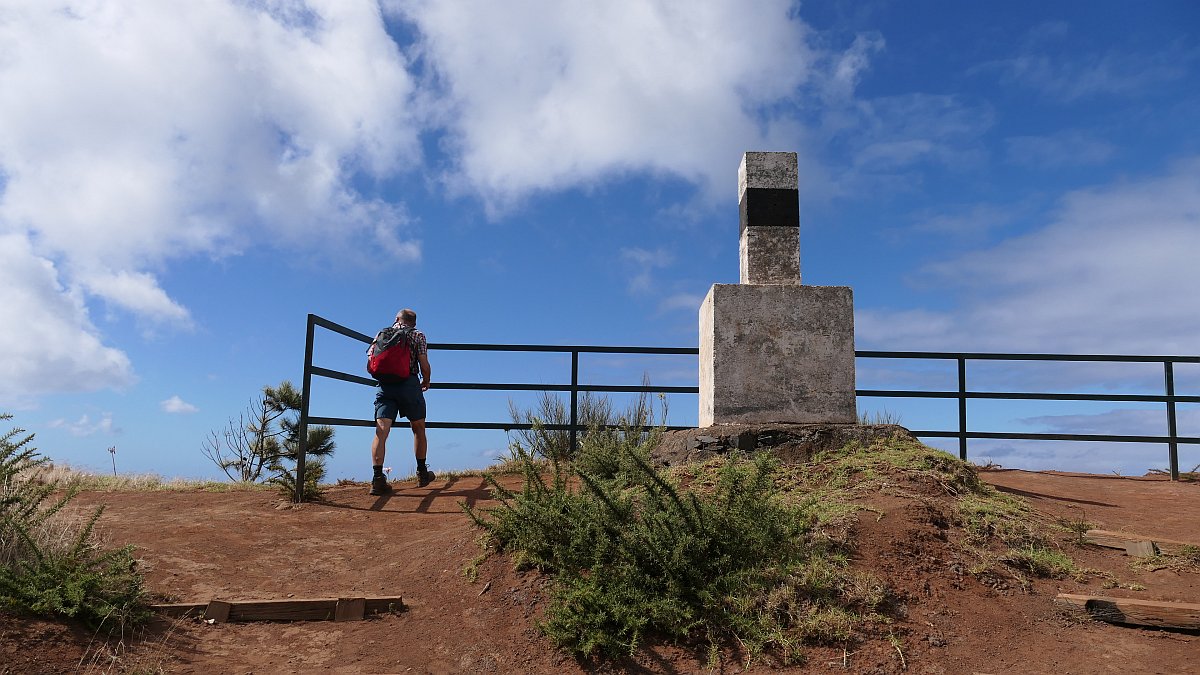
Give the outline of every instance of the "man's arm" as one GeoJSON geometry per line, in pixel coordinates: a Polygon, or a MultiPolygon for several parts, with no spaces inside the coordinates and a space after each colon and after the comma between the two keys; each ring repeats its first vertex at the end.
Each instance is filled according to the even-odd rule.
{"type": "Polygon", "coordinates": [[[418,355],[418,360],[422,377],[421,386],[422,391],[427,391],[430,386],[430,367],[427,355],[427,353],[423,352],[418,355]]]}

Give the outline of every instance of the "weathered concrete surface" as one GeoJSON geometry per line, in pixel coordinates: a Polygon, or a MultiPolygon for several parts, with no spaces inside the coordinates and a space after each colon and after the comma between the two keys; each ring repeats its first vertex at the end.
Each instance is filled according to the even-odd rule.
{"type": "Polygon", "coordinates": [[[741,284],[786,284],[799,285],[801,281],[799,227],[747,227],[741,231],[739,246],[739,267],[741,284]]]}
{"type": "Polygon", "coordinates": [[[738,198],[741,202],[748,188],[783,189],[798,189],[798,155],[794,152],[768,152],[750,151],[744,153],[738,172],[738,198]]]}
{"type": "Polygon", "coordinates": [[[853,314],[852,290],[848,287],[816,287],[812,286],[717,284],[711,288],[700,309],[699,426],[740,423],[856,423],[853,314]]]}
{"type": "Polygon", "coordinates": [[[733,424],[714,427],[667,432],[651,455],[652,462],[659,467],[705,461],[736,450],[746,452],[769,451],[784,463],[797,464],[809,461],[818,453],[841,448],[851,442],[857,442],[864,446],[899,434],[912,439],[908,429],[895,425],[819,424],[733,424]]]}
{"type": "Polygon", "coordinates": [[[738,194],[740,218],[739,260],[740,284],[799,284],[801,279],[799,236],[799,208],[797,154],[789,152],[747,152],[743,156],[738,175],[738,194]]]}

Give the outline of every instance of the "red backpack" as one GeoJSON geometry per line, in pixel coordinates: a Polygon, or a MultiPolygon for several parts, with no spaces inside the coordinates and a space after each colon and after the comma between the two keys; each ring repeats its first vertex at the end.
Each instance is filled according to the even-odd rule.
{"type": "Polygon", "coordinates": [[[413,328],[393,325],[379,332],[368,353],[367,372],[379,382],[388,383],[398,383],[408,378],[412,373],[410,339],[413,328]]]}

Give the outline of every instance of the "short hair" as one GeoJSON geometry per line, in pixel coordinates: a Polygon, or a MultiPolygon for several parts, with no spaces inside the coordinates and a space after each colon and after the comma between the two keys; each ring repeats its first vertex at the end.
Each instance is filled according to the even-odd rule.
{"type": "Polygon", "coordinates": [[[406,325],[415,327],[417,322],[417,314],[411,309],[406,308],[399,311],[396,316],[396,320],[406,325]]]}

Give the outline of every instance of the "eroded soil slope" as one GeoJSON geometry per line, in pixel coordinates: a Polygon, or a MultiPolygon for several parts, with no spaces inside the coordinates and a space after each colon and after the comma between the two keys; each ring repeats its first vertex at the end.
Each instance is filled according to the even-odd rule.
{"type": "MultiPolygon", "coordinates": [[[[108,504],[102,523],[111,541],[135,543],[145,564],[149,589],[177,601],[402,594],[408,610],[359,622],[209,624],[187,620],[155,626],[141,643],[130,642],[124,664],[181,673],[376,672],[585,673],[596,665],[581,664],[554,651],[536,629],[544,588],[537,576],[515,573],[504,560],[493,557],[478,564],[474,582],[463,572],[479,555],[478,534],[457,503],[485,503],[489,498],[481,478],[457,478],[419,489],[402,483],[391,497],[370,497],[360,484],[330,488],[324,502],[290,509],[269,492],[199,492],[83,493],[79,505],[108,504]]],[[[882,492],[858,519],[858,566],[875,570],[901,597],[905,608],[887,635],[846,648],[811,649],[807,664],[790,672],[1047,673],[1173,673],[1190,671],[1200,657],[1200,637],[1191,634],[1131,629],[1084,621],[1057,611],[1051,601],[1056,592],[1090,592],[1146,598],[1200,601],[1198,575],[1184,571],[1132,569],[1122,552],[1072,545],[1065,529],[1059,541],[1079,565],[1101,571],[1084,579],[1037,580],[1029,587],[970,574],[970,563],[952,543],[937,500],[913,498],[916,488],[882,492]]],[[[1200,486],[1156,480],[1000,471],[981,475],[1004,491],[1026,498],[1049,521],[1084,520],[1104,528],[1200,542],[1200,486]]],[[[81,662],[99,672],[106,664],[88,633],[53,623],[0,615],[0,672],[76,672],[81,662]]],[[[601,671],[710,672],[703,655],[660,644],[633,661],[601,666],[601,671]]],[[[731,651],[717,672],[739,672],[742,664],[731,651]]]]}

